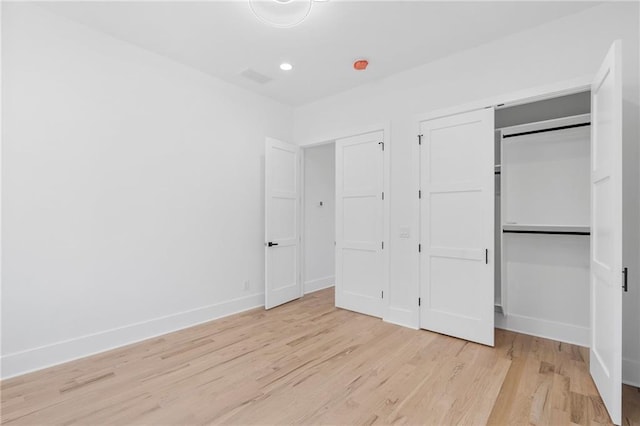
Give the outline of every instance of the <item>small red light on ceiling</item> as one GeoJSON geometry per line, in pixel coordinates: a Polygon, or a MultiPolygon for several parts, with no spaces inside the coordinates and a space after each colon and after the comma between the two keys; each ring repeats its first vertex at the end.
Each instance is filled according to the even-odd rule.
{"type": "Polygon", "coordinates": [[[366,60],[356,60],[353,65],[354,69],[359,71],[366,70],[366,69],[368,65],[368,61],[366,60]]]}

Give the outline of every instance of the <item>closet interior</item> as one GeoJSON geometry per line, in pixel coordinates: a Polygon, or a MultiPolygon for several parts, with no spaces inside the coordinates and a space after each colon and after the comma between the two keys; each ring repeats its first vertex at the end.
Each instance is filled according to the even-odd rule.
{"type": "Polygon", "coordinates": [[[496,255],[495,288],[496,326],[515,330],[563,341],[589,346],[590,299],[590,130],[590,91],[517,105],[499,106],[495,112],[495,194],[495,245],[496,255]]]}

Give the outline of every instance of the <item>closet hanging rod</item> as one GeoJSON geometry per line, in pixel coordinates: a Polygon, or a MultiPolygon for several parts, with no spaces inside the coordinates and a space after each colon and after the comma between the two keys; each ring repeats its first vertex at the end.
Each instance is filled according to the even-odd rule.
{"type": "Polygon", "coordinates": [[[507,233],[530,234],[540,234],[561,235],[590,235],[590,232],[582,231],[547,231],[525,230],[503,230],[503,233],[507,233]]]}
{"type": "Polygon", "coordinates": [[[540,133],[568,129],[580,127],[589,126],[592,122],[586,122],[582,123],[570,125],[555,127],[544,129],[529,131],[522,132],[518,133],[503,135],[503,139],[512,137],[521,136],[540,133]]]}

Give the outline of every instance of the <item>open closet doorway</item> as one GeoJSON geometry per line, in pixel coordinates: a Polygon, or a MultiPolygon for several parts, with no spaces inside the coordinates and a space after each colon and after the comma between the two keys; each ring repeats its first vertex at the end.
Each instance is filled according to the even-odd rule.
{"type": "Polygon", "coordinates": [[[592,80],[544,91],[535,90],[524,96],[516,94],[490,106],[460,107],[459,111],[433,114],[418,121],[420,225],[421,233],[419,245],[420,324],[421,328],[493,346],[493,325],[513,331],[589,347],[590,373],[613,422],[621,424],[623,329],[623,314],[623,294],[628,294],[627,269],[623,264],[623,184],[621,43],[616,40],[592,80]]]}
{"type": "Polygon", "coordinates": [[[302,149],[303,167],[303,194],[302,207],[303,215],[302,238],[303,257],[302,262],[303,289],[305,294],[332,287],[334,287],[335,281],[335,142],[330,142],[302,149]]]}

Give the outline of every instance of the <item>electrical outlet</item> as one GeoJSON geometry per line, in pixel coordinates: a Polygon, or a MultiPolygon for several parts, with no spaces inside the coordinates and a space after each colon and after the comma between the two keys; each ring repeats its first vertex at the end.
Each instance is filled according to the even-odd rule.
{"type": "Polygon", "coordinates": [[[250,289],[250,282],[251,281],[247,280],[245,281],[244,282],[244,287],[243,287],[245,291],[251,290],[250,289]]]}

